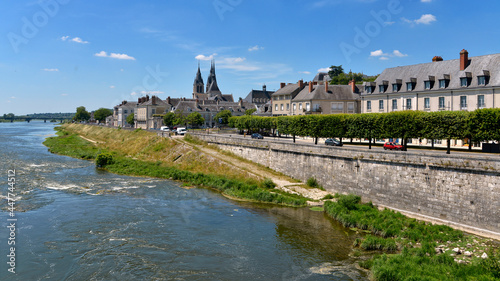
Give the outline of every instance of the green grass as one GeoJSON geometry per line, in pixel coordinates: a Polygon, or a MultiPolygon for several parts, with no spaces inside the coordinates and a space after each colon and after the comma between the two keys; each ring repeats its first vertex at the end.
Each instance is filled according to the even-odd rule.
{"type": "Polygon", "coordinates": [[[356,239],[354,246],[366,250],[375,250],[393,253],[402,250],[397,254],[375,256],[371,259],[359,262],[360,266],[371,270],[373,280],[422,280],[450,281],[461,280],[500,280],[500,255],[497,248],[494,252],[491,247],[488,259],[474,258],[467,259],[466,264],[460,264],[455,261],[456,257],[450,256],[450,252],[437,254],[435,249],[439,244],[444,244],[451,248],[479,238],[473,238],[447,226],[430,224],[406,217],[399,213],[385,209],[381,212],[370,203],[362,204],[359,196],[351,195],[336,195],[338,202],[325,201],[325,210],[327,214],[336,219],[345,226],[370,231],[371,235],[356,239]]]}
{"type": "MultiPolygon", "coordinates": [[[[153,177],[176,180],[181,181],[190,185],[215,189],[227,195],[242,199],[267,203],[272,203],[289,206],[298,207],[306,206],[307,199],[302,197],[291,194],[285,194],[268,190],[274,183],[269,180],[265,180],[261,183],[251,183],[218,175],[198,173],[182,170],[175,167],[164,166],[161,161],[156,161],[152,162],[133,159],[117,152],[105,153],[113,161],[106,161],[105,169],[111,172],[118,174],[153,177]]],[[[49,138],[43,143],[48,147],[51,152],[82,159],[93,160],[99,155],[103,155],[100,150],[87,141],[74,134],[68,134],[60,130],[57,137],[49,138]]],[[[154,144],[153,151],[158,148],[165,149],[159,144],[154,144]]]]}

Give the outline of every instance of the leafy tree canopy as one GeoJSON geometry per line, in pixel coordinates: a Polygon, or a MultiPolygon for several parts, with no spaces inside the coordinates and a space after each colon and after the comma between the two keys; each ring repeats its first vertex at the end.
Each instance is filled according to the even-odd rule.
{"type": "Polygon", "coordinates": [[[79,106],[81,107],[77,107],[75,116],[74,116],[73,120],[78,122],[81,121],[88,121],[90,118],[90,114],[86,109],[84,106],[79,106]]]}
{"type": "Polygon", "coordinates": [[[191,112],[186,118],[186,122],[187,122],[192,126],[198,126],[203,125],[205,121],[203,117],[202,117],[200,113],[196,112],[191,112]]]}
{"type": "Polygon", "coordinates": [[[94,112],[94,117],[95,119],[101,121],[99,122],[104,122],[106,118],[107,117],[113,115],[113,110],[105,108],[100,108],[94,112]]]}
{"type": "Polygon", "coordinates": [[[363,82],[371,82],[375,80],[378,76],[366,76],[362,73],[357,73],[350,71],[346,74],[342,66],[343,65],[337,66],[332,65],[329,72],[328,73],[331,79],[330,84],[335,85],[348,85],[349,81],[355,80],[356,83],[363,82]]]}
{"type": "Polygon", "coordinates": [[[176,117],[175,113],[171,112],[168,112],[168,113],[164,115],[163,120],[164,125],[169,127],[174,125],[176,123],[174,122],[176,117]]]}
{"type": "Polygon", "coordinates": [[[232,114],[230,110],[221,110],[215,117],[215,121],[220,124],[228,124],[228,121],[231,116],[232,118],[232,114]],[[220,122],[221,121],[223,122],[220,122]]]}
{"type": "Polygon", "coordinates": [[[126,122],[132,126],[134,125],[135,115],[136,114],[131,113],[133,114],[128,115],[126,119],[126,122]]]}
{"type": "Polygon", "coordinates": [[[253,109],[249,109],[245,111],[245,115],[251,115],[258,110],[254,108],[253,109]]]}

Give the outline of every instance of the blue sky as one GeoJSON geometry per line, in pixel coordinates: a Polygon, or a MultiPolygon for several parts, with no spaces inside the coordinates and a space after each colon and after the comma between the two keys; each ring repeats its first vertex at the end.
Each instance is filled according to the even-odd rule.
{"type": "Polygon", "coordinates": [[[312,80],[318,70],[341,64],[345,69],[372,75],[379,74],[386,68],[428,62],[437,54],[446,60],[458,58],[460,50],[467,49],[470,57],[500,52],[498,20],[500,2],[493,0],[477,2],[458,0],[311,0],[146,0],[142,1],[118,0],[38,0],[22,1],[7,0],[0,3],[2,22],[0,26],[0,114],[9,113],[22,114],[52,112],[74,112],[76,107],[84,105],[89,111],[103,107],[110,108],[124,100],[135,100],[146,93],[155,94],[164,100],[167,96],[190,98],[199,58],[205,82],[209,71],[211,57],[216,60],[218,84],[223,94],[232,94],[237,99],[266,84],[269,90],[278,89],[280,82],[295,82],[301,79],[312,80]]]}

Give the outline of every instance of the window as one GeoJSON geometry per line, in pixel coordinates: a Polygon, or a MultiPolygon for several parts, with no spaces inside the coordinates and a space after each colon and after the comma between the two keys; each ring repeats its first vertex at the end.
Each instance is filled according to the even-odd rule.
{"type": "Polygon", "coordinates": [[[306,103],[306,111],[310,111],[310,103],[306,103]]]}
{"type": "Polygon", "coordinates": [[[445,108],[445,98],[443,97],[439,97],[439,108],[440,110],[444,110],[445,108]]]}
{"type": "Polygon", "coordinates": [[[467,108],[467,96],[460,96],[460,106],[462,110],[466,110],[467,108]]]}
{"type": "Polygon", "coordinates": [[[407,91],[413,91],[415,86],[415,83],[411,82],[406,83],[407,85],[407,91]]]}
{"type": "Polygon", "coordinates": [[[373,87],[371,86],[366,86],[365,89],[366,92],[370,94],[371,93],[373,92],[373,87]]]}
{"type": "Polygon", "coordinates": [[[299,103],[299,110],[302,110],[303,108],[302,103],[299,103]]]}
{"type": "Polygon", "coordinates": [[[354,103],[352,102],[350,102],[346,105],[348,105],[348,112],[350,112],[354,113],[354,103]]]}
{"type": "Polygon", "coordinates": [[[398,106],[397,99],[393,99],[392,102],[392,110],[394,111],[398,109],[398,106]]]}
{"type": "Polygon", "coordinates": [[[281,104],[281,111],[284,111],[284,104],[281,104]]]}
{"type": "Polygon", "coordinates": [[[488,80],[489,77],[485,76],[478,76],[478,85],[483,86],[487,84],[488,84],[489,80],[488,82],[489,78],[488,80]]]}
{"type": "Polygon", "coordinates": [[[439,88],[444,89],[442,88],[446,88],[448,84],[448,80],[446,79],[442,79],[440,80],[439,81],[439,88]]]}
{"type": "Polygon", "coordinates": [[[290,104],[287,103],[286,106],[286,110],[289,111],[290,109],[290,104]]]}
{"type": "Polygon", "coordinates": [[[335,103],[331,103],[331,108],[332,112],[343,112],[343,107],[344,103],[340,102],[333,102],[335,103]]]}
{"type": "Polygon", "coordinates": [[[278,111],[278,104],[275,104],[275,111],[278,111]]]}
{"type": "Polygon", "coordinates": [[[152,114],[156,114],[156,111],[153,107],[152,112],[152,114]]]}
{"type": "Polygon", "coordinates": [[[433,89],[432,88],[434,83],[432,82],[434,81],[425,81],[424,83],[426,91],[427,90],[433,89]]]}
{"type": "Polygon", "coordinates": [[[424,98],[424,109],[425,109],[429,110],[430,108],[430,98],[424,98]]]}
{"type": "Polygon", "coordinates": [[[463,78],[460,78],[460,83],[461,87],[468,87],[469,85],[469,78],[465,77],[461,77],[463,78]]]}
{"type": "Polygon", "coordinates": [[[371,111],[371,101],[367,101],[367,111],[371,111]]]}
{"type": "Polygon", "coordinates": [[[480,109],[485,108],[485,106],[484,95],[478,95],[478,108],[480,109]]]}
{"type": "Polygon", "coordinates": [[[379,100],[379,110],[382,111],[384,110],[384,101],[383,100],[379,100]]]}
{"type": "Polygon", "coordinates": [[[394,83],[396,84],[392,84],[393,88],[393,92],[398,92],[400,90],[401,86],[401,84],[394,83]]]}
{"type": "Polygon", "coordinates": [[[125,109],[123,113],[125,114],[128,114],[128,111],[126,110],[125,109]]]}
{"type": "Polygon", "coordinates": [[[294,103],[293,106],[293,110],[295,113],[296,109],[296,103],[294,103]]]}
{"type": "Polygon", "coordinates": [[[315,112],[319,112],[320,110],[320,104],[313,104],[313,111],[315,112]]]}
{"type": "Polygon", "coordinates": [[[379,92],[383,93],[386,92],[387,88],[387,85],[379,85],[379,92]]]}
{"type": "Polygon", "coordinates": [[[412,99],[406,99],[406,108],[407,110],[411,110],[412,108],[412,99]]]}

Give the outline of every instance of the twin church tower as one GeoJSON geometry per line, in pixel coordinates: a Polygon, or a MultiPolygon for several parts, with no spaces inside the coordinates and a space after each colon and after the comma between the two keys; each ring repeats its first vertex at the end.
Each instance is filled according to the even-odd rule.
{"type": "Polygon", "coordinates": [[[229,101],[233,102],[232,95],[222,95],[217,83],[216,75],[215,70],[215,61],[212,59],[210,73],[208,77],[206,87],[203,80],[200,68],[200,63],[198,63],[198,70],[194,81],[193,88],[193,99],[204,100],[212,100],[229,101]]]}

